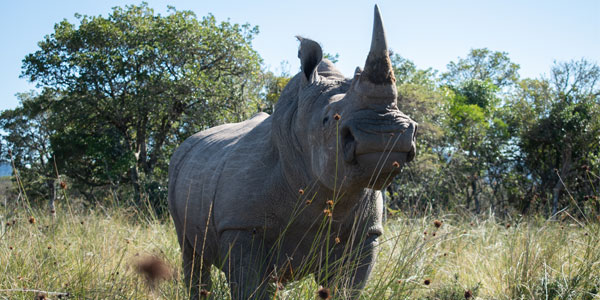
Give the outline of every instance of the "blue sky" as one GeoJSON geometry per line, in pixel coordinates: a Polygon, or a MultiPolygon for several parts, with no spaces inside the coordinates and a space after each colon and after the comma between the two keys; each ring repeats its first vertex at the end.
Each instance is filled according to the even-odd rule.
{"type": "MultiPolygon", "coordinates": [[[[381,8],[390,48],[395,52],[415,62],[419,68],[433,68],[444,72],[447,63],[460,57],[465,57],[470,49],[486,47],[492,50],[508,52],[511,60],[521,65],[520,77],[536,77],[548,72],[554,60],[560,61],[585,58],[600,64],[600,0],[544,1],[483,0],[437,1],[382,1],[377,2],[381,8]]],[[[309,37],[321,43],[325,52],[339,54],[338,68],[349,77],[355,67],[363,64],[369,47],[374,1],[226,1],[148,0],[149,6],[159,13],[165,13],[169,4],[180,10],[192,10],[200,17],[212,12],[220,20],[258,25],[261,31],[254,41],[255,47],[271,70],[278,72],[282,61],[287,61],[289,71],[293,74],[298,71],[296,34],[309,37]]],[[[65,18],[75,23],[74,13],[108,16],[112,7],[141,2],[114,0],[95,1],[83,0],[17,1],[2,0],[0,6],[3,13],[0,24],[4,41],[0,51],[0,110],[17,107],[18,102],[14,94],[34,89],[34,85],[19,77],[21,70],[21,61],[27,54],[37,50],[37,43],[44,35],[52,33],[54,24],[65,18]]]]}

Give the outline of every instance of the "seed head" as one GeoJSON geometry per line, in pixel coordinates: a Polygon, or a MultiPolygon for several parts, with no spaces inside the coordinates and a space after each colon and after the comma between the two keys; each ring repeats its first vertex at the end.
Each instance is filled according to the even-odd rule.
{"type": "Polygon", "coordinates": [[[330,299],[332,298],[330,290],[321,286],[318,290],[317,292],[317,296],[321,299],[330,299]]]}
{"type": "Polygon", "coordinates": [[[28,220],[30,224],[34,224],[36,223],[36,219],[32,216],[30,216],[29,220],[28,220]]]}
{"type": "Polygon", "coordinates": [[[7,247],[10,249],[8,250],[13,250],[13,247],[11,246],[7,247]]]}
{"type": "Polygon", "coordinates": [[[396,161],[395,160],[392,164],[393,167],[398,168],[400,167],[400,164],[396,161]]]}
{"type": "Polygon", "coordinates": [[[436,228],[440,228],[442,226],[443,222],[439,220],[435,220],[433,223],[436,228]]]}
{"type": "Polygon", "coordinates": [[[464,294],[464,298],[467,299],[471,299],[473,295],[472,291],[470,290],[466,290],[464,294]]]}
{"type": "Polygon", "coordinates": [[[172,270],[167,263],[166,263],[161,259],[155,256],[146,256],[138,259],[135,264],[135,269],[139,274],[144,276],[150,288],[155,289],[159,281],[166,280],[171,278],[173,274],[172,270]]]}
{"type": "Polygon", "coordinates": [[[200,292],[200,297],[203,298],[208,298],[210,296],[211,292],[205,289],[201,289],[200,292]]]}
{"type": "Polygon", "coordinates": [[[60,182],[60,186],[62,189],[66,189],[67,188],[67,184],[63,181],[60,182]]]}
{"type": "Polygon", "coordinates": [[[11,226],[11,223],[10,222],[6,222],[5,226],[6,224],[6,228],[7,227],[11,226]]]}
{"type": "Polygon", "coordinates": [[[46,295],[46,294],[42,292],[38,292],[34,298],[34,300],[49,300],[46,295]]]}
{"type": "Polygon", "coordinates": [[[506,225],[505,227],[507,228],[507,229],[511,227],[511,224],[509,223],[507,224],[506,225]]]}
{"type": "Polygon", "coordinates": [[[326,202],[329,206],[333,206],[334,204],[333,200],[329,200],[326,202]]]}
{"type": "Polygon", "coordinates": [[[298,191],[300,195],[303,195],[304,194],[304,190],[303,189],[299,189],[299,191],[298,191]]]}
{"type": "Polygon", "coordinates": [[[435,237],[436,236],[436,232],[433,232],[432,235],[433,236],[435,237]]]}
{"type": "Polygon", "coordinates": [[[50,245],[48,245],[47,248],[48,249],[50,250],[51,248],[52,250],[52,246],[50,245]]]}
{"type": "Polygon", "coordinates": [[[329,217],[332,217],[332,211],[329,209],[324,209],[323,212],[325,214],[329,217]]]}
{"type": "Polygon", "coordinates": [[[341,242],[340,238],[338,237],[335,238],[335,243],[338,244],[341,242]]]}
{"type": "Polygon", "coordinates": [[[424,285],[430,285],[431,283],[431,279],[425,279],[424,281],[424,285]]]}
{"type": "Polygon", "coordinates": [[[338,121],[342,118],[341,117],[337,112],[334,116],[334,118],[337,122],[338,121]]]}
{"type": "Polygon", "coordinates": [[[306,201],[306,205],[308,205],[312,203],[312,200],[311,199],[307,199],[306,201]]]}

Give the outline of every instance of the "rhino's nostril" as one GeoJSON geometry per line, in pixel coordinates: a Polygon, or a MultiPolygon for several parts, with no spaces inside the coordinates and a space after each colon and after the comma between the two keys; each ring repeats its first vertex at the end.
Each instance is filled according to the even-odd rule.
{"type": "Polygon", "coordinates": [[[351,131],[349,127],[343,127],[340,134],[341,134],[341,140],[344,154],[344,158],[346,162],[351,162],[354,160],[355,144],[355,138],[351,131]]]}

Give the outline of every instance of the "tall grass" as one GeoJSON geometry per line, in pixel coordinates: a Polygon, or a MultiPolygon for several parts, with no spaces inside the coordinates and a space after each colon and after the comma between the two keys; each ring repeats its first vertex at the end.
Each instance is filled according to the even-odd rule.
{"type": "MultiPolygon", "coordinates": [[[[436,217],[443,222],[439,229],[435,226],[433,217],[412,218],[397,214],[388,220],[385,233],[380,242],[377,263],[361,299],[463,299],[467,296],[482,299],[598,299],[600,288],[600,229],[597,223],[582,223],[567,216],[554,221],[532,218],[505,223],[491,217],[470,219],[450,214],[436,217]]],[[[74,208],[72,214],[63,203],[57,206],[56,216],[52,216],[45,210],[11,206],[0,206],[0,299],[31,299],[37,290],[49,292],[48,296],[53,299],[69,294],[71,299],[185,299],[188,290],[182,277],[180,251],[171,219],[154,217],[145,210],[114,206],[108,207],[74,208]],[[175,276],[151,289],[144,278],[135,272],[135,259],[150,253],[161,258],[175,270],[175,276]]],[[[318,287],[312,278],[307,278],[291,284],[277,293],[276,299],[315,299],[318,287]]],[[[228,299],[228,290],[223,274],[214,270],[212,295],[217,299],[228,299]]]]}

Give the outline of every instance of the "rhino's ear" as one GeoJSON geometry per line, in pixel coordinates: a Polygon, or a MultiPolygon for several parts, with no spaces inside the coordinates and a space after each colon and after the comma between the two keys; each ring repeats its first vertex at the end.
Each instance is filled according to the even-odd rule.
{"type": "Polygon", "coordinates": [[[321,61],[323,57],[323,53],[320,45],[315,41],[298,36],[295,37],[300,41],[300,45],[298,55],[301,61],[301,68],[307,82],[312,83],[318,80],[317,67],[321,61]]]}

